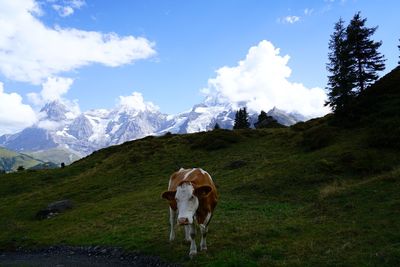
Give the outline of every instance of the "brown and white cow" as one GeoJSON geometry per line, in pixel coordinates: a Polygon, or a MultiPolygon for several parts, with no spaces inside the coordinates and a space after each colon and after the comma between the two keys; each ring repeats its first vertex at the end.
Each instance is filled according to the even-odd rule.
{"type": "Polygon", "coordinates": [[[177,221],[177,225],[185,225],[185,239],[191,242],[189,257],[197,254],[197,249],[195,241],[195,230],[194,221],[196,220],[200,228],[201,234],[200,250],[207,250],[206,239],[207,230],[214,210],[217,204],[217,190],[210,175],[205,171],[199,168],[187,169],[180,168],[180,170],[172,174],[169,181],[168,190],[162,194],[162,197],[169,201],[170,209],[170,224],[171,228],[170,233],[170,241],[175,240],[175,234],[174,227],[177,221]]]}

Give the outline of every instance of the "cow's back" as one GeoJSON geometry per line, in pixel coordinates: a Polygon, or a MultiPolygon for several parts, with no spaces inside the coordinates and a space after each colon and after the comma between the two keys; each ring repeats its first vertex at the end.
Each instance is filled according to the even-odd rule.
{"type": "Polygon", "coordinates": [[[210,175],[205,171],[200,168],[186,169],[181,168],[180,170],[172,174],[170,178],[168,189],[170,191],[176,191],[177,187],[182,183],[184,182],[188,182],[192,183],[195,187],[206,185],[210,186],[213,189],[211,190],[215,192],[217,191],[213,181],[210,175]]]}

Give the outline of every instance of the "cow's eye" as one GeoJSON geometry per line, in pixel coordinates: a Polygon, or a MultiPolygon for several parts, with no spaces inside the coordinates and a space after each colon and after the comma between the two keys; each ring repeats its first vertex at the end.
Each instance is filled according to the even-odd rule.
{"type": "Polygon", "coordinates": [[[192,196],[191,195],[190,200],[193,200],[194,198],[194,196],[192,196]]]}

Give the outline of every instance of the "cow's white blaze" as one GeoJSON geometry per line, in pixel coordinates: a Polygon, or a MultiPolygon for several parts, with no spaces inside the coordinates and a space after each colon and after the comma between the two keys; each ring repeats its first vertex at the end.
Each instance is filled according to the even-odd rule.
{"type": "Polygon", "coordinates": [[[194,190],[194,188],[192,184],[188,183],[184,183],[177,187],[176,195],[175,196],[177,204],[178,212],[178,222],[179,224],[179,220],[184,218],[187,219],[188,223],[191,224],[193,223],[193,218],[197,209],[199,205],[199,202],[197,197],[193,194],[194,190]]]}
{"type": "Polygon", "coordinates": [[[186,180],[193,171],[195,171],[195,169],[191,169],[193,170],[188,171],[185,175],[183,179],[184,180],[186,180]]]}

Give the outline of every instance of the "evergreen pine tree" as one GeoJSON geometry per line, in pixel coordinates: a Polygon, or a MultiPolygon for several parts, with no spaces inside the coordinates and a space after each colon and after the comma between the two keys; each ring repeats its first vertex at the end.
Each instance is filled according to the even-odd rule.
{"type": "Polygon", "coordinates": [[[260,114],[258,115],[258,119],[256,123],[254,123],[255,128],[262,128],[263,122],[267,121],[269,116],[267,114],[265,111],[261,110],[260,114]]]}
{"type": "MultiPolygon", "coordinates": [[[[398,45],[399,50],[400,52],[400,45],[398,45]]],[[[399,66],[400,64],[400,60],[398,62],[399,66]]],[[[400,55],[399,54],[399,59],[400,59],[400,55]]],[[[400,42],[400,39],[399,40],[400,42]]]]}
{"type": "Polygon", "coordinates": [[[18,172],[23,171],[26,169],[21,165],[22,166],[18,166],[17,170],[18,172]]]}
{"type": "Polygon", "coordinates": [[[264,111],[261,111],[259,115],[258,116],[258,120],[255,124],[254,122],[254,126],[256,129],[267,128],[277,128],[284,127],[284,126],[277,122],[278,121],[271,116],[267,115],[268,114],[264,111]]]}
{"type": "Polygon", "coordinates": [[[235,114],[234,124],[233,129],[239,129],[240,118],[238,117],[240,117],[239,112],[241,110],[237,110],[235,114]]]}
{"type": "Polygon", "coordinates": [[[265,111],[261,110],[260,114],[258,116],[258,121],[256,122],[261,122],[267,119],[268,117],[267,113],[265,111]]]}
{"type": "Polygon", "coordinates": [[[355,75],[356,88],[358,92],[362,92],[372,83],[380,77],[376,73],[385,69],[384,56],[379,53],[378,49],[382,44],[382,42],[376,42],[370,39],[378,27],[369,28],[365,26],[366,19],[361,18],[360,12],[357,12],[346,29],[347,41],[349,48],[350,57],[354,60],[352,67],[355,75]]]}
{"type": "Polygon", "coordinates": [[[245,106],[242,110],[242,119],[243,129],[249,129],[250,127],[249,116],[246,108],[245,106]]]}
{"type": "Polygon", "coordinates": [[[248,129],[250,126],[248,115],[246,108],[245,106],[243,109],[239,109],[236,113],[235,115],[235,119],[233,129],[248,129]]]}
{"type": "Polygon", "coordinates": [[[329,47],[330,51],[328,55],[329,63],[327,63],[327,70],[331,73],[328,77],[328,85],[326,88],[328,91],[328,100],[325,105],[329,105],[333,109],[335,113],[343,112],[355,94],[352,91],[354,84],[355,77],[352,71],[352,65],[354,64],[354,60],[350,56],[349,47],[347,41],[346,31],[343,20],[339,18],[339,21],[335,24],[333,33],[329,42],[329,47]]]}
{"type": "Polygon", "coordinates": [[[214,130],[221,129],[220,125],[217,123],[216,123],[214,127],[214,130]]]}

